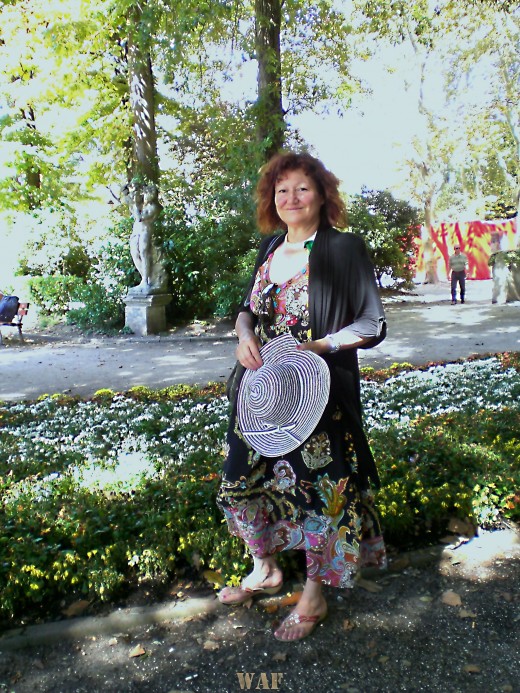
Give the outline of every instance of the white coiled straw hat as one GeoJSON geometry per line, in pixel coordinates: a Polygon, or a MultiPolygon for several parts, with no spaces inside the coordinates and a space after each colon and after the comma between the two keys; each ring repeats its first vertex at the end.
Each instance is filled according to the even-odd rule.
{"type": "Polygon", "coordinates": [[[296,348],[298,343],[289,333],[269,341],[259,350],[264,364],[257,370],[246,370],[240,384],[237,401],[237,414],[239,427],[244,438],[255,451],[267,457],[278,457],[294,450],[310,436],[321,418],[328,400],[330,388],[330,371],[325,361],[319,356],[308,350],[301,351],[296,348]]]}

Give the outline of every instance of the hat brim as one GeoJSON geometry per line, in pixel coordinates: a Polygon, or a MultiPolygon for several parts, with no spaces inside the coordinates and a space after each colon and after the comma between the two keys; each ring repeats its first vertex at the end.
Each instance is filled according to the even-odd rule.
{"type": "Polygon", "coordinates": [[[263,365],[257,370],[246,370],[241,382],[237,399],[237,417],[240,430],[247,443],[257,452],[267,457],[279,457],[296,449],[312,434],[322,416],[328,401],[330,389],[330,371],[325,361],[319,356],[308,350],[300,350],[296,348],[298,343],[289,333],[269,341],[260,349],[263,365]],[[252,412],[247,400],[258,395],[264,397],[273,397],[284,403],[283,425],[269,420],[259,412],[252,412]],[[296,374],[291,385],[291,391],[287,392],[283,381],[271,376],[279,366],[290,366],[292,374],[296,374]],[[260,387],[264,390],[260,393],[256,392],[260,387]]]}

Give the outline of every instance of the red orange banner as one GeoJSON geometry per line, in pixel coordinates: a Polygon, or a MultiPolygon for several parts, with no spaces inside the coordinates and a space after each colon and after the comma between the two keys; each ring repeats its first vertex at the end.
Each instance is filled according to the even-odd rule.
{"type": "MultiPolygon", "coordinates": [[[[491,254],[500,250],[511,250],[517,248],[517,226],[516,219],[493,221],[444,222],[431,228],[434,251],[433,260],[439,280],[446,280],[449,276],[448,262],[454,246],[460,244],[461,250],[468,258],[468,268],[467,277],[473,279],[487,279],[492,278],[488,261],[491,254]]],[[[416,278],[423,282],[426,272],[424,258],[424,247],[425,239],[418,239],[418,252],[416,266],[416,278]]]]}

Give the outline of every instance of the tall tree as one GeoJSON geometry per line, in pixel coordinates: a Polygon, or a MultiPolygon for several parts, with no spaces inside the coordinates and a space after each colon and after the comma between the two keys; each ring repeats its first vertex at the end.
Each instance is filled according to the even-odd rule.
{"type": "Polygon", "coordinates": [[[255,52],[258,63],[258,91],[256,111],[258,139],[263,143],[267,160],[283,146],[285,125],[282,103],[282,85],[280,44],[281,22],[281,0],[254,0],[255,16],[255,52]]]}
{"type": "Polygon", "coordinates": [[[360,88],[350,71],[353,47],[350,17],[335,0],[321,0],[310,5],[302,0],[250,0],[241,4],[240,25],[242,29],[235,42],[245,56],[252,56],[257,62],[257,84],[255,116],[259,140],[263,143],[266,159],[286,143],[291,133],[290,118],[308,109],[325,112],[334,105],[341,113],[348,107],[352,93],[360,88]]]}
{"type": "Polygon", "coordinates": [[[478,81],[481,86],[478,92],[478,100],[466,100],[469,152],[474,163],[475,179],[479,188],[498,197],[503,208],[513,207],[518,215],[520,211],[520,101],[518,97],[520,85],[520,12],[498,11],[483,4],[475,6],[462,20],[465,39],[464,45],[458,45],[452,49],[448,84],[451,91],[460,97],[467,91],[466,85],[478,81]]]}
{"type": "MultiPolygon", "coordinates": [[[[512,133],[517,130],[518,113],[511,113],[518,103],[518,25],[511,3],[442,0],[434,5],[426,0],[403,1],[395,0],[360,1],[356,5],[364,17],[364,28],[370,34],[377,34],[391,43],[409,47],[415,64],[418,121],[423,120],[422,132],[414,141],[415,156],[406,161],[410,171],[411,196],[421,195],[424,212],[423,243],[426,266],[426,282],[436,282],[436,258],[430,230],[435,220],[436,209],[449,181],[452,189],[458,186],[465,199],[487,187],[481,175],[491,170],[489,166],[477,166],[467,154],[475,144],[475,156],[489,162],[489,156],[482,157],[482,139],[495,149],[495,163],[502,166],[504,178],[516,177],[516,170],[511,171],[511,153],[502,158],[506,141],[516,141],[514,133],[500,143],[506,123],[512,133]],[[464,101],[461,74],[467,76],[479,70],[479,55],[494,59],[494,75],[489,78],[490,83],[501,84],[493,100],[482,98],[478,107],[482,129],[475,127],[475,117],[471,126],[467,115],[472,112],[464,101]],[[428,81],[428,74],[438,80],[439,75],[453,84],[458,75],[459,79],[455,88],[445,89],[435,102],[428,93],[433,81],[428,81]],[[496,50],[495,44],[509,44],[512,48],[496,50]],[[507,26],[514,26],[515,30],[508,32],[507,26]],[[449,60],[452,55],[458,56],[456,60],[449,60]],[[466,71],[459,68],[465,62],[466,71]],[[430,63],[434,65],[434,71],[428,68],[430,63]]],[[[474,198],[466,207],[475,209],[474,198]]]]}
{"type": "Polygon", "coordinates": [[[49,24],[62,13],[55,8],[49,11],[40,0],[33,2],[19,2],[3,8],[0,25],[0,131],[0,138],[2,142],[4,170],[0,172],[0,208],[22,211],[35,210],[54,202],[61,188],[73,197],[74,187],[70,178],[72,161],[60,154],[59,136],[52,137],[51,131],[61,114],[59,99],[51,75],[55,63],[48,58],[49,46],[49,24]]]}

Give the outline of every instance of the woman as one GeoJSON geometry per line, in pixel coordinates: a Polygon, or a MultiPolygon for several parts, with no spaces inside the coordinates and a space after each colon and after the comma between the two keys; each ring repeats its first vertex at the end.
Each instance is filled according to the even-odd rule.
{"type": "Polygon", "coordinates": [[[371,504],[370,483],[379,484],[376,468],[362,426],[357,348],[369,348],[384,340],[386,324],[371,265],[363,241],[355,235],[334,230],[346,226],[346,210],[338,190],[339,180],[318,160],[307,154],[283,153],[274,156],[263,169],[257,189],[257,213],[260,230],[267,234],[283,228],[285,234],[272,236],[262,242],[251,282],[235,325],[239,342],[236,353],[242,369],[258,370],[262,365],[261,345],[288,332],[299,342],[298,349],[311,351],[325,359],[330,371],[330,392],[325,412],[308,440],[280,459],[262,456],[247,443],[238,425],[235,401],[228,434],[228,450],[218,502],[225,515],[231,533],[242,537],[253,557],[253,571],[238,588],[224,588],[219,594],[220,602],[237,605],[246,601],[254,594],[273,593],[281,588],[283,577],[274,555],[279,551],[295,547],[306,551],[307,577],[302,595],[294,610],[274,632],[277,639],[289,641],[305,638],[328,613],[321,586],[351,587],[357,567],[366,564],[384,566],[385,552],[377,516],[371,504]]]}

